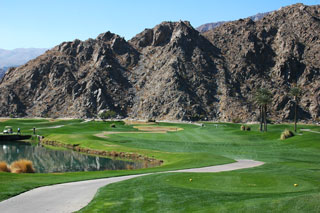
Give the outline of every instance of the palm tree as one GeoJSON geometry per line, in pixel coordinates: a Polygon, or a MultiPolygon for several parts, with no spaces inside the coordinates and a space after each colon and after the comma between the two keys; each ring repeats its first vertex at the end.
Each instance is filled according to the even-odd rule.
{"type": "Polygon", "coordinates": [[[259,130],[262,131],[263,131],[263,107],[262,100],[262,96],[259,90],[258,89],[255,95],[255,100],[257,104],[258,106],[259,104],[260,118],[260,126],[259,130]]]}
{"type": "Polygon", "coordinates": [[[260,131],[262,131],[262,125],[264,122],[264,131],[267,131],[267,105],[271,102],[272,98],[272,94],[271,93],[268,89],[264,88],[261,88],[257,90],[255,97],[257,103],[259,104],[260,108],[260,131]]]}
{"type": "Polygon", "coordinates": [[[302,94],[302,90],[298,87],[292,87],[290,90],[290,94],[293,98],[294,97],[295,106],[294,111],[294,130],[296,133],[297,129],[297,109],[299,98],[300,98],[302,94]]]}

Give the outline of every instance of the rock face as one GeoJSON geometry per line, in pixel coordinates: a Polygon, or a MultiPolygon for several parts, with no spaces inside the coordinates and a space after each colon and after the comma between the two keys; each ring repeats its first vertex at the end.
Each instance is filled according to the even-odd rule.
{"type": "MultiPolygon", "coordinates": [[[[228,23],[204,34],[206,38],[211,41],[213,45],[220,49],[225,60],[226,70],[228,70],[229,77],[226,84],[229,91],[229,95],[225,95],[226,99],[223,103],[220,111],[227,112],[226,108],[237,108],[238,111],[243,112],[251,108],[246,106],[252,99],[252,91],[262,86],[269,88],[274,95],[273,101],[270,105],[274,117],[283,120],[293,117],[293,104],[288,94],[289,88],[294,84],[302,88],[305,93],[301,100],[300,114],[306,119],[315,118],[319,118],[320,108],[320,64],[318,59],[320,58],[320,44],[319,40],[320,26],[320,6],[313,6],[309,7],[302,4],[296,4],[271,13],[259,21],[254,22],[250,19],[241,20],[234,22],[228,23]]],[[[229,112],[224,116],[228,116],[229,112]]]]}
{"type": "MultiPolygon", "coordinates": [[[[203,33],[208,31],[211,30],[215,29],[217,27],[221,26],[223,24],[227,23],[227,21],[219,21],[221,22],[216,22],[204,24],[196,28],[199,32],[203,33]]],[[[265,13],[259,13],[255,15],[248,17],[249,18],[253,21],[258,21],[264,17],[265,16],[271,13],[272,12],[267,12],[265,13]]]]}
{"type": "Polygon", "coordinates": [[[258,110],[253,101],[254,90],[262,86],[269,88],[275,97],[269,106],[271,119],[285,120],[293,118],[293,103],[288,94],[290,86],[296,84],[306,91],[301,100],[300,115],[307,120],[319,118],[320,112],[320,66],[319,61],[320,7],[296,4],[274,12],[255,22],[249,19],[226,23],[202,35],[187,22],[164,22],[151,29],[146,29],[129,41],[109,32],[101,34],[97,38],[84,41],[77,40],[60,44],[39,57],[18,68],[10,69],[0,82],[0,116],[14,115],[18,116],[83,117],[95,117],[100,110],[112,110],[125,117],[177,120],[196,120],[201,119],[230,121],[237,118],[246,121],[257,120],[258,110]]]}

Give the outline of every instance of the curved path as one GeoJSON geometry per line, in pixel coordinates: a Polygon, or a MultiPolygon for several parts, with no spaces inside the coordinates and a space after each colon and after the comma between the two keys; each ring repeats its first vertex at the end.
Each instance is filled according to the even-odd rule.
{"type": "MultiPolygon", "coordinates": [[[[18,213],[22,212],[27,213],[43,213],[47,212],[62,213],[66,212],[67,213],[73,212],[79,210],[87,205],[93,198],[99,188],[109,184],[125,180],[156,173],[150,173],[146,174],[132,175],[100,179],[67,183],[37,188],[26,192],[4,201],[0,202],[0,213],[18,213]]],[[[263,162],[248,160],[237,160],[237,162],[228,164],[199,168],[170,171],[168,172],[216,172],[229,171],[259,166],[264,164],[263,162]]],[[[159,172],[163,174],[167,172],[159,172]]]]}
{"type": "Polygon", "coordinates": [[[299,129],[302,131],[310,132],[320,134],[320,132],[311,130],[312,129],[299,129]]]}

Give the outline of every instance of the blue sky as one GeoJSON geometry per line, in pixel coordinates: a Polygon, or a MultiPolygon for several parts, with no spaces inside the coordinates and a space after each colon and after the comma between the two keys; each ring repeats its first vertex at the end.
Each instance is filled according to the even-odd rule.
{"type": "Polygon", "coordinates": [[[77,38],[83,40],[90,38],[94,38],[99,34],[108,30],[129,39],[146,28],[151,28],[163,21],[171,21],[188,20],[195,28],[204,23],[226,20],[234,20],[250,16],[260,12],[265,12],[279,9],[280,7],[285,6],[299,2],[309,5],[320,4],[320,0],[299,1],[289,0],[221,0],[160,0],[156,1],[146,0],[0,0],[0,49],[6,49],[38,47],[50,48],[64,41],[69,41],[77,38]]]}

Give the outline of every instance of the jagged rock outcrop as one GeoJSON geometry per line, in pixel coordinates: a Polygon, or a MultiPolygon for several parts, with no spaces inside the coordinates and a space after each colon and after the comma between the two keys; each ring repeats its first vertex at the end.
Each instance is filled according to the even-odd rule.
{"type": "Polygon", "coordinates": [[[100,110],[113,110],[122,116],[175,120],[196,120],[201,119],[230,121],[236,118],[245,121],[256,120],[259,112],[253,101],[254,90],[262,86],[269,88],[274,96],[270,109],[270,117],[277,120],[291,119],[293,114],[293,103],[288,94],[289,88],[297,83],[305,92],[301,100],[300,115],[307,120],[319,118],[320,76],[319,52],[320,14],[320,7],[296,4],[271,13],[255,23],[250,18],[226,23],[210,31],[201,34],[191,26],[189,22],[164,22],[151,29],[146,29],[129,41],[109,32],[100,35],[96,38],[83,41],[64,42],[23,66],[9,70],[0,83],[0,116],[16,115],[21,116],[95,117],[100,110]]]}
{"type": "Polygon", "coordinates": [[[65,42],[48,51],[43,55],[18,68],[9,70],[2,80],[1,85],[1,91],[8,91],[4,93],[1,92],[0,99],[2,106],[0,110],[0,114],[6,116],[13,114],[20,116],[28,115],[39,116],[94,117],[100,109],[108,109],[116,111],[119,115],[125,115],[128,107],[132,101],[132,94],[130,94],[131,85],[128,78],[130,72],[128,68],[136,63],[139,56],[138,52],[129,45],[124,39],[117,35],[108,32],[98,36],[96,40],[90,39],[83,42],[79,40],[71,42],[65,42]]]}
{"type": "MultiPolygon", "coordinates": [[[[230,76],[226,85],[231,92],[227,95],[220,111],[227,112],[226,108],[232,108],[236,109],[241,113],[236,116],[241,116],[248,108],[247,104],[252,100],[252,91],[259,87],[264,86],[270,89],[274,95],[272,106],[272,113],[274,117],[281,120],[292,118],[292,113],[293,104],[291,100],[288,96],[289,89],[294,84],[302,88],[305,92],[302,98],[300,112],[305,119],[315,118],[319,118],[320,100],[320,64],[318,59],[320,56],[320,45],[319,41],[320,25],[320,6],[315,6],[309,7],[302,4],[296,4],[271,13],[259,21],[254,22],[250,19],[241,20],[225,24],[212,31],[204,33],[205,37],[212,42],[212,44],[219,48],[226,62],[226,69],[230,76]]],[[[224,116],[229,117],[228,113],[224,116]]]]}
{"type": "Polygon", "coordinates": [[[130,115],[134,117],[152,117],[164,119],[181,119],[188,120],[210,117],[216,117],[216,109],[220,102],[216,98],[217,90],[223,70],[218,71],[216,65],[222,63],[219,57],[219,50],[216,48],[201,35],[197,31],[193,29],[189,22],[180,22],[176,23],[164,22],[152,29],[147,29],[128,42],[140,52],[141,57],[137,67],[132,70],[135,74],[135,79],[134,83],[136,91],[136,97],[130,115]]]}

